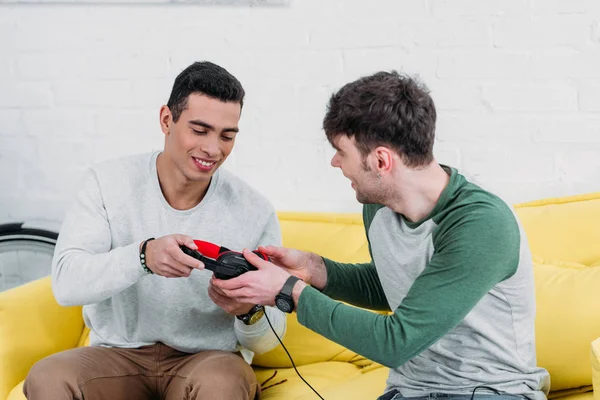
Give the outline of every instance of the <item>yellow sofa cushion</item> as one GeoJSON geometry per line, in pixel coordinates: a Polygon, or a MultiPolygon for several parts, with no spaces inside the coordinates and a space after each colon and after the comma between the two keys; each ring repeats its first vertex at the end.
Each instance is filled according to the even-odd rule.
{"type": "Polygon", "coordinates": [[[565,262],[549,262],[534,256],[534,271],[537,309],[536,320],[536,339],[538,364],[548,370],[551,376],[551,390],[555,391],[592,385],[592,381],[589,357],[589,343],[600,335],[600,300],[598,289],[600,285],[600,267],[588,267],[582,264],[565,262]]]}
{"type": "Polygon", "coordinates": [[[594,390],[594,400],[600,400],[600,338],[596,338],[591,344],[591,352],[592,374],[592,379],[594,390]]]}
{"type": "Polygon", "coordinates": [[[370,258],[367,241],[361,216],[357,214],[306,213],[280,212],[278,215],[282,232],[283,246],[313,252],[340,262],[368,262],[370,258]]]}
{"type": "Polygon", "coordinates": [[[527,234],[532,253],[549,260],[566,260],[587,265],[592,265],[600,260],[600,231],[598,223],[600,219],[600,192],[585,195],[573,196],[555,199],[549,199],[525,203],[515,206],[516,211],[527,234]]]}
{"type": "MultiPolygon", "coordinates": [[[[307,396],[314,399],[316,396],[312,391],[298,376],[293,368],[273,369],[265,369],[257,368],[255,372],[259,383],[263,383],[277,371],[277,375],[263,385],[264,389],[261,394],[261,400],[269,400],[280,399],[293,400],[307,396]],[[281,381],[286,378],[287,381],[271,387],[268,386],[281,381]]],[[[329,388],[335,387],[361,375],[360,368],[348,363],[329,361],[301,366],[297,368],[303,378],[316,390],[320,393],[329,388]]],[[[370,398],[377,398],[376,394],[370,398]]]]}
{"type": "Polygon", "coordinates": [[[81,316],[81,307],[62,307],[58,305],[52,293],[50,278],[43,278],[20,287],[5,291],[0,293],[0,399],[4,399],[14,386],[24,378],[33,364],[39,360],[51,354],[71,348],[75,346],[84,326],[83,320],[81,316]]]}
{"type": "MultiPolygon", "coordinates": [[[[389,369],[380,365],[376,368],[363,373],[361,370],[361,375],[351,379],[341,384],[332,387],[326,388],[319,392],[324,399],[331,400],[366,399],[374,399],[383,394],[386,386],[386,380],[389,373],[389,369]]],[[[305,395],[299,398],[299,400],[314,400],[316,396],[305,395]]]]}
{"type": "Polygon", "coordinates": [[[90,336],[90,328],[86,326],[85,326],[83,330],[83,332],[78,342],[77,347],[82,347],[89,346],[90,339],[89,334],[90,336]]]}
{"type": "MultiPolygon", "coordinates": [[[[578,392],[576,393],[572,393],[561,397],[557,397],[555,398],[560,398],[562,400],[595,400],[594,395],[592,392],[578,392]]],[[[552,399],[550,396],[547,398],[552,399]]]]}
{"type": "Polygon", "coordinates": [[[21,381],[9,394],[7,400],[26,400],[26,398],[23,393],[23,385],[24,381],[21,381]]]}
{"type": "Polygon", "coordinates": [[[563,390],[550,392],[547,396],[548,400],[560,399],[562,400],[578,398],[581,399],[589,397],[591,400],[593,388],[590,384],[590,386],[584,386],[582,387],[563,390]]]}

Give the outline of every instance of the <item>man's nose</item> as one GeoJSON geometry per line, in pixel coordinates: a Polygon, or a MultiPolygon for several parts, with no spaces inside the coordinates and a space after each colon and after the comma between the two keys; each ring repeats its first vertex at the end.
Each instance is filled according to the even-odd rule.
{"type": "Polygon", "coordinates": [[[203,141],[201,146],[201,150],[209,156],[212,157],[216,156],[219,152],[218,139],[212,138],[213,137],[208,137],[203,141]]]}
{"type": "Polygon", "coordinates": [[[331,160],[330,163],[332,167],[339,167],[339,163],[337,157],[337,155],[334,155],[331,160]]]}

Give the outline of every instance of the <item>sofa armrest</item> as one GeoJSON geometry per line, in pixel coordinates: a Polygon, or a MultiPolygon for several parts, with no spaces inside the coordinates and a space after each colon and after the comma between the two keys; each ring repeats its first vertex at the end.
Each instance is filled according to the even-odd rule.
{"type": "Polygon", "coordinates": [[[591,343],[591,353],[592,375],[592,381],[594,392],[594,400],[600,400],[600,338],[598,338],[591,343]]]}
{"type": "Polygon", "coordinates": [[[35,362],[51,354],[71,348],[76,347],[84,326],[81,307],[61,307],[56,301],[52,293],[50,278],[44,278],[0,293],[0,399],[5,399],[14,386],[25,378],[29,370],[35,362]]]}

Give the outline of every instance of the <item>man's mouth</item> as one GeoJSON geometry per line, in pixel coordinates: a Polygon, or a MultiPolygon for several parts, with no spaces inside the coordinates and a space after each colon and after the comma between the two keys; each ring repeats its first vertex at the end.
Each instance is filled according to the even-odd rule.
{"type": "Polygon", "coordinates": [[[194,157],[192,157],[196,166],[202,171],[209,171],[213,168],[216,163],[216,161],[206,160],[194,157]]]}
{"type": "Polygon", "coordinates": [[[193,158],[197,163],[202,165],[206,167],[210,167],[215,164],[216,161],[207,161],[197,158],[193,157],[193,158]]]}

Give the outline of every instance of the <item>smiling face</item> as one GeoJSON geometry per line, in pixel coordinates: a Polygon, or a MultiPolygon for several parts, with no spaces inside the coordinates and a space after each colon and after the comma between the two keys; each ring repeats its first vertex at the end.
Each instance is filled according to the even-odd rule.
{"type": "Polygon", "coordinates": [[[193,93],[188,96],[187,105],[178,118],[177,122],[173,122],[172,114],[167,106],[163,106],[160,117],[162,130],[165,135],[165,145],[163,153],[184,178],[184,183],[195,182],[208,183],[219,166],[227,159],[233,148],[238,128],[241,110],[241,104],[237,102],[224,102],[199,93],[193,93]]]}
{"type": "Polygon", "coordinates": [[[336,152],[332,158],[331,163],[333,167],[340,168],[344,176],[350,180],[352,188],[356,191],[356,200],[363,204],[376,203],[381,200],[382,189],[377,174],[374,169],[369,167],[369,156],[364,157],[357,147],[354,139],[340,133],[333,140],[333,144],[336,152]]]}

